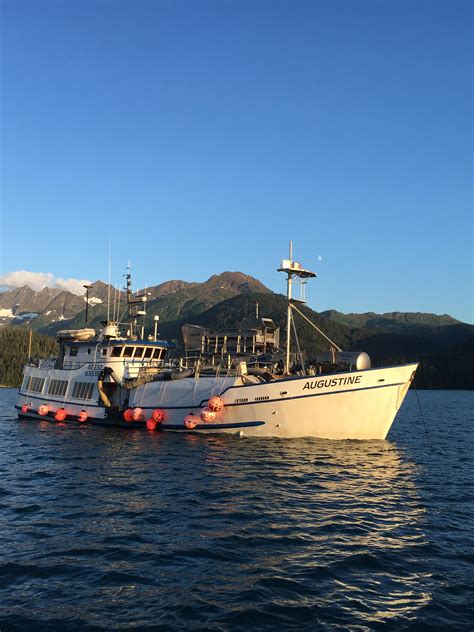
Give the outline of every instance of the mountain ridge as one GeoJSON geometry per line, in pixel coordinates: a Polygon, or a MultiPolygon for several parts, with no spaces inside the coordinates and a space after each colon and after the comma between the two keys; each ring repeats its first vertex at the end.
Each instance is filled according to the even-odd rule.
{"type": "Polygon", "coordinates": [[[329,320],[334,320],[345,324],[351,327],[390,327],[394,329],[407,326],[446,325],[458,324],[462,322],[447,314],[437,315],[437,314],[421,312],[402,312],[398,311],[381,313],[372,312],[356,313],[344,313],[334,309],[319,312],[321,315],[329,320]]]}
{"type": "MultiPolygon", "coordinates": [[[[203,282],[192,282],[174,279],[146,288],[149,315],[158,315],[161,322],[189,319],[234,296],[252,293],[274,294],[269,288],[250,275],[237,271],[225,271],[214,275],[203,282]]],[[[0,327],[7,325],[29,326],[35,330],[52,335],[59,329],[67,326],[80,328],[85,322],[85,294],[81,296],[61,289],[45,287],[37,292],[26,285],[9,291],[0,292],[0,327]]],[[[334,309],[320,312],[321,324],[336,322],[351,328],[367,328],[390,332],[408,332],[415,329],[420,333],[424,329],[455,324],[461,322],[446,314],[440,315],[420,312],[346,313],[334,309]]],[[[119,305],[122,313],[125,305],[126,293],[100,280],[96,280],[88,291],[89,302],[88,315],[91,323],[96,323],[107,316],[107,304],[110,299],[110,317],[119,305]]]]}

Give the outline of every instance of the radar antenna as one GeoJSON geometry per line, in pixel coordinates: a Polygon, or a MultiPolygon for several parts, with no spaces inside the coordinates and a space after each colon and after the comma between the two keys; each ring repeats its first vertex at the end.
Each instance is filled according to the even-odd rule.
{"type": "Polygon", "coordinates": [[[339,351],[342,350],[313,323],[307,317],[294,303],[306,303],[305,296],[305,287],[308,279],[316,277],[316,273],[302,267],[301,263],[297,262],[293,260],[293,244],[290,240],[289,249],[289,259],[284,259],[278,271],[287,273],[287,299],[288,303],[287,312],[287,321],[286,332],[287,336],[286,343],[286,352],[284,372],[288,375],[290,371],[291,345],[291,330],[293,326],[299,356],[304,372],[303,360],[296,334],[296,329],[293,316],[293,310],[299,314],[314,328],[339,351]],[[300,299],[293,298],[292,292],[294,277],[299,281],[300,287],[300,299]]]}

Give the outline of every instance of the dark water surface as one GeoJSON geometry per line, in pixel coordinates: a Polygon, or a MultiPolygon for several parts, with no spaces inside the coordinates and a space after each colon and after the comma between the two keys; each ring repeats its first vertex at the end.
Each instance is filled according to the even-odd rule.
{"type": "Polygon", "coordinates": [[[0,390],[0,630],[110,630],[132,628],[136,630],[308,630],[321,629],[472,630],[474,619],[474,515],[473,454],[474,392],[419,392],[432,444],[427,443],[414,393],[410,392],[387,442],[338,442],[309,439],[290,440],[192,436],[17,420],[12,406],[16,392],[0,390]]]}

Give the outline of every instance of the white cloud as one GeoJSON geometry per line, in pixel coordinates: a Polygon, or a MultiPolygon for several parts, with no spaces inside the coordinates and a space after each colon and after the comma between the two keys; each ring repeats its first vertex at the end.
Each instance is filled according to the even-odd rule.
{"type": "Polygon", "coordinates": [[[59,277],[55,279],[55,284],[56,285],[52,286],[62,290],[66,290],[72,293],[77,295],[81,295],[85,293],[84,285],[90,285],[92,281],[85,279],[63,279],[59,277]]]}
{"type": "Polygon", "coordinates": [[[83,295],[85,291],[82,285],[92,283],[88,280],[84,279],[64,279],[60,277],[56,277],[51,273],[35,272],[19,270],[0,276],[0,287],[12,289],[26,285],[36,291],[43,289],[44,287],[57,288],[62,290],[66,290],[77,295],[83,295]]]}

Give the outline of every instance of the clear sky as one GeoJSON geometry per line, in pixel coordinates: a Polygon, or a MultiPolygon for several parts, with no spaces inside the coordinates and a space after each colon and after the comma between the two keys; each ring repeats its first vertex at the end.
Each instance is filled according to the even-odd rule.
{"type": "Polygon", "coordinates": [[[284,292],[284,277],[275,270],[293,238],[295,256],[319,274],[308,290],[309,306],[319,310],[334,308],[345,312],[424,311],[449,314],[468,322],[473,322],[473,110],[472,3],[468,1],[262,1],[24,1],[1,0],[2,84],[1,258],[0,275],[22,270],[68,279],[108,279],[109,238],[112,252],[112,281],[118,283],[130,258],[136,287],[174,279],[201,281],[224,270],[239,270],[256,277],[276,291],[284,292]]]}

